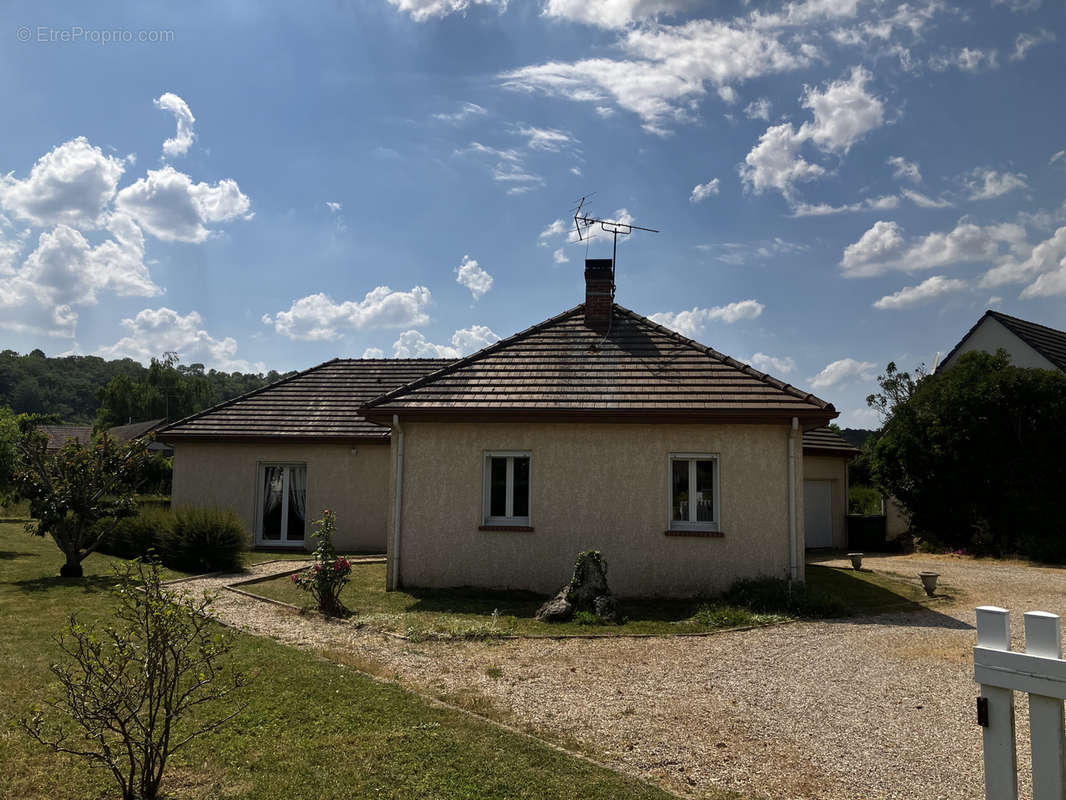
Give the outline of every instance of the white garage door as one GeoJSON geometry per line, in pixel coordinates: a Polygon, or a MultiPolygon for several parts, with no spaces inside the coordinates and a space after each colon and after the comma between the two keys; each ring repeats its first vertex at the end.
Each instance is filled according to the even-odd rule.
{"type": "Polygon", "coordinates": [[[832,481],[826,480],[804,480],[804,502],[806,547],[810,548],[833,547],[832,518],[832,481]]]}

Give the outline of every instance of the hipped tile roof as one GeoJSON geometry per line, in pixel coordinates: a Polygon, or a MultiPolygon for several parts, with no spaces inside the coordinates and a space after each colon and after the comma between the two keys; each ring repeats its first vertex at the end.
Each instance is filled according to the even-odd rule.
{"type": "Polygon", "coordinates": [[[824,423],[838,414],[831,404],[683,336],[615,304],[612,325],[606,336],[585,326],[583,304],[372,401],[361,412],[382,422],[392,413],[439,415],[476,414],[478,419],[517,413],[583,419],[597,417],[679,416],[694,421],[715,416],[820,418],[824,423]]]}
{"type": "Polygon", "coordinates": [[[91,425],[63,424],[41,424],[36,426],[38,431],[42,432],[48,437],[47,452],[57,451],[64,446],[68,441],[73,439],[83,445],[89,444],[92,438],[93,429],[91,425]]]}
{"type": "Polygon", "coordinates": [[[803,432],[802,445],[805,452],[814,451],[820,453],[850,457],[858,454],[862,451],[847,441],[829,427],[822,427],[803,432]]]}
{"type": "Polygon", "coordinates": [[[157,438],[166,442],[200,438],[250,440],[267,438],[286,440],[388,440],[390,430],[368,422],[359,412],[359,408],[374,397],[421,377],[450,363],[448,359],[335,359],[228,401],[174,423],[157,432],[157,438]]]}
{"type": "Polygon", "coordinates": [[[164,417],[158,419],[117,426],[108,429],[108,435],[118,442],[122,443],[136,439],[161,427],[166,421],[164,417]]]}

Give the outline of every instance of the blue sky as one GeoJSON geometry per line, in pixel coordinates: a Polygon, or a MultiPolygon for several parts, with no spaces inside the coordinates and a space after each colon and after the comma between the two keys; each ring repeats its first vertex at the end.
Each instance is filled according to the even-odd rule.
{"type": "MultiPolygon", "coordinates": [[[[910,367],[949,349],[988,307],[1066,329],[1066,105],[1062,102],[1066,33],[1062,4],[1032,0],[891,3],[872,0],[713,3],[684,0],[358,0],[310,6],[259,2],[63,4],[7,3],[0,12],[0,100],[8,112],[0,153],[0,324],[4,348],[151,358],[167,350],[220,369],[301,369],[335,356],[452,355],[471,351],[581,302],[586,245],[569,242],[574,201],[591,193],[590,212],[661,229],[659,234],[636,233],[619,248],[617,302],[836,403],[844,425],[873,426],[864,398],[889,359],[910,367]]],[[[601,236],[586,247],[590,257],[609,256],[611,242],[601,236]]]]}

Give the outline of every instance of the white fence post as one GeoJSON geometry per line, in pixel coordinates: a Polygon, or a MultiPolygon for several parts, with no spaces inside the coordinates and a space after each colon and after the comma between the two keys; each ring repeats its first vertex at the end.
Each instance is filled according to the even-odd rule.
{"type": "MultiPolygon", "coordinates": [[[[1015,743],[1015,724],[1013,692],[1009,689],[982,684],[980,688],[981,696],[987,703],[987,724],[983,729],[986,800],[1017,800],[1017,767],[1015,743]]],[[[977,607],[977,645],[978,649],[1010,651],[1010,623],[1009,612],[1005,609],[992,606],[977,607]]]]}
{"type": "MultiPolygon", "coordinates": [[[[1061,699],[1033,694],[1029,696],[1034,800],[1063,800],[1066,796],[1066,761],[1064,757],[1064,720],[1063,703],[1061,699]]],[[[1025,613],[1026,654],[1061,660],[1061,647],[1058,615],[1038,611],[1025,613]]]]}

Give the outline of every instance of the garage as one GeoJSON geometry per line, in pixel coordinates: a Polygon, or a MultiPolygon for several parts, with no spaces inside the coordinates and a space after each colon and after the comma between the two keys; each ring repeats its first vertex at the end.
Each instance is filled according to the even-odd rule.
{"type": "Polygon", "coordinates": [[[832,480],[804,480],[804,512],[806,548],[827,548],[833,546],[832,501],[832,480]]]}

